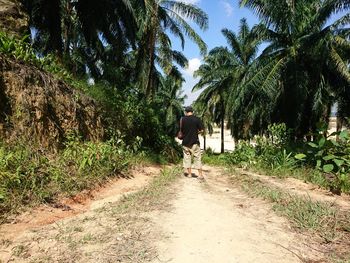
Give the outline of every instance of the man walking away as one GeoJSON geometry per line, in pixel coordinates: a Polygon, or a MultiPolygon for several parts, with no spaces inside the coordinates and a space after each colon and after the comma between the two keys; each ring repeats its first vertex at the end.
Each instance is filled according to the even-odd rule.
{"type": "Polygon", "coordinates": [[[183,165],[185,169],[187,169],[188,176],[191,177],[192,175],[192,155],[194,160],[193,168],[198,170],[198,179],[204,180],[202,172],[201,155],[200,143],[199,141],[198,134],[203,132],[204,128],[202,123],[200,119],[193,115],[193,109],[190,105],[185,108],[185,116],[181,120],[181,124],[183,136],[183,140],[182,142],[184,158],[183,159],[183,165]]]}

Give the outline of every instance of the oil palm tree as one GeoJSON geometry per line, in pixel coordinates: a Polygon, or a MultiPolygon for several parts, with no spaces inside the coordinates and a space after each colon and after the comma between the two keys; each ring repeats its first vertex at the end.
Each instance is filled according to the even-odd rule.
{"type": "Polygon", "coordinates": [[[233,62],[230,69],[231,73],[232,87],[230,91],[227,108],[228,116],[228,125],[236,142],[239,138],[243,138],[247,136],[246,131],[246,127],[249,122],[249,118],[245,113],[245,107],[237,107],[239,104],[236,99],[240,90],[239,86],[246,81],[248,73],[251,69],[253,62],[255,61],[259,45],[261,43],[258,34],[259,25],[250,28],[245,18],[240,20],[240,26],[237,34],[228,29],[223,29],[222,32],[228,44],[228,52],[226,56],[230,57],[233,62]]]}
{"type": "Polygon", "coordinates": [[[143,89],[146,95],[150,96],[154,93],[156,77],[156,62],[166,74],[172,69],[173,61],[178,62],[179,54],[172,50],[172,44],[168,34],[169,32],[176,37],[180,39],[182,48],[184,48],[186,36],[197,44],[203,54],[206,53],[206,44],[191,26],[189,21],[193,22],[201,29],[206,29],[208,25],[208,17],[201,9],[194,5],[178,1],[162,0],[144,0],[145,8],[139,10],[139,41],[137,69],[139,73],[138,77],[140,88],[143,89]]]}
{"type": "Polygon", "coordinates": [[[248,77],[241,89],[239,95],[236,99],[238,103],[235,107],[244,107],[250,115],[251,120],[256,131],[264,129],[271,122],[285,122],[289,128],[294,129],[296,136],[300,137],[315,129],[317,122],[321,120],[327,121],[334,96],[341,94],[341,90],[350,85],[350,75],[347,60],[349,56],[350,44],[346,38],[349,34],[349,14],[345,15],[330,23],[330,17],[335,13],[347,12],[350,8],[349,0],[327,0],[323,1],[317,0],[306,1],[302,0],[291,1],[285,0],[279,1],[241,0],[241,4],[251,9],[259,16],[263,24],[259,28],[261,40],[267,41],[268,45],[253,65],[248,77]],[[238,102],[249,102],[248,104],[238,102]]]}
{"type": "Polygon", "coordinates": [[[234,75],[231,68],[235,67],[236,61],[231,55],[227,49],[221,47],[219,48],[215,48],[209,52],[208,56],[205,58],[204,62],[194,74],[195,77],[200,77],[199,82],[194,86],[192,91],[196,91],[204,88],[196,101],[201,102],[205,111],[209,111],[212,117],[212,121],[221,126],[221,153],[224,153],[224,129],[228,98],[233,81],[234,75]]]}
{"type": "Polygon", "coordinates": [[[186,95],[181,94],[184,92],[181,89],[184,82],[185,81],[182,76],[178,69],[174,66],[167,76],[160,76],[160,86],[158,91],[156,95],[156,102],[159,104],[164,117],[163,121],[167,134],[174,137],[179,129],[178,121],[183,113],[183,106],[186,95]]]}
{"type": "Polygon", "coordinates": [[[30,17],[30,26],[36,30],[34,45],[36,49],[44,54],[55,53],[59,58],[74,59],[81,60],[84,66],[88,67],[92,75],[96,78],[100,75],[99,65],[103,59],[103,55],[107,48],[112,49],[115,54],[115,60],[123,58],[123,54],[130,46],[136,46],[136,37],[137,27],[134,10],[132,4],[136,6],[142,6],[143,0],[124,0],[120,1],[106,0],[97,1],[91,0],[79,0],[75,1],[63,0],[22,0],[30,17]]]}
{"type": "MultiPolygon", "coordinates": [[[[224,114],[228,117],[228,125],[231,129],[231,133],[236,140],[243,137],[243,127],[247,122],[247,117],[243,114],[244,108],[238,107],[237,109],[235,99],[239,90],[238,86],[245,81],[248,73],[255,58],[260,41],[257,35],[257,27],[249,28],[246,19],[240,20],[240,26],[238,34],[235,33],[228,29],[223,29],[222,32],[228,42],[228,47],[219,47],[212,50],[205,62],[196,73],[201,78],[194,89],[205,88],[204,93],[200,95],[199,99],[209,102],[214,100],[217,95],[215,89],[225,90],[222,93],[222,101],[226,101],[222,105],[224,114]]],[[[221,122],[222,143],[223,145],[223,126],[224,118],[221,122]]]]}

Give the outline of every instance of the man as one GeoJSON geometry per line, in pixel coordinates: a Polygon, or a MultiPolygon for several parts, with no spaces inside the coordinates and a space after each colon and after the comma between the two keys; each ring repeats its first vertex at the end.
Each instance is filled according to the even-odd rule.
{"type": "Polygon", "coordinates": [[[190,178],[192,175],[192,155],[194,160],[193,168],[198,170],[198,179],[204,180],[202,171],[201,156],[200,142],[199,141],[198,134],[203,132],[204,128],[202,123],[200,119],[193,115],[193,107],[189,106],[185,108],[185,115],[180,121],[180,125],[183,135],[183,139],[182,143],[184,156],[183,163],[184,168],[187,169],[187,173],[190,178]]]}

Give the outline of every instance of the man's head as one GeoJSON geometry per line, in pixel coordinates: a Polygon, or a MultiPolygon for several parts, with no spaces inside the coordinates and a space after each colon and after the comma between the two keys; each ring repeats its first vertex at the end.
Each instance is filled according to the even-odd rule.
{"type": "Polygon", "coordinates": [[[193,108],[191,106],[187,106],[186,108],[185,106],[185,112],[187,116],[190,115],[194,114],[193,113],[193,108]]]}

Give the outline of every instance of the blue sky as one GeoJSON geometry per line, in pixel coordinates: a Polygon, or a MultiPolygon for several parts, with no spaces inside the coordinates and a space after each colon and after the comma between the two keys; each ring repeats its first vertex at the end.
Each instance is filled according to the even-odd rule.
{"type": "MultiPolygon", "coordinates": [[[[237,32],[238,30],[240,20],[244,17],[246,18],[248,23],[251,27],[259,22],[258,18],[247,8],[241,8],[239,5],[239,0],[177,0],[179,1],[194,4],[200,7],[203,11],[207,13],[209,17],[209,28],[204,32],[200,30],[194,25],[193,26],[202,38],[207,44],[209,50],[217,46],[226,46],[226,41],[221,32],[222,28],[227,28],[237,32]]],[[[191,91],[193,86],[196,84],[197,80],[193,78],[193,72],[200,66],[202,59],[198,47],[188,39],[186,39],[185,48],[183,52],[189,61],[189,68],[182,70],[184,77],[186,81],[183,87],[184,92],[188,97],[185,102],[185,106],[191,104],[199,95],[200,91],[193,93],[191,91]]],[[[181,50],[180,41],[176,39],[172,38],[174,49],[181,50]]],[[[346,14],[345,13],[341,13],[334,16],[331,20],[332,20],[346,14]]]]}
{"type": "MultiPolygon", "coordinates": [[[[193,26],[204,40],[208,46],[208,50],[218,46],[226,45],[226,41],[221,32],[222,28],[228,28],[237,33],[240,19],[244,17],[247,18],[247,22],[251,26],[259,22],[258,20],[252,12],[246,8],[240,8],[239,5],[238,0],[180,0],[184,2],[195,4],[208,14],[209,18],[209,28],[205,31],[200,31],[194,24],[193,26]]],[[[189,61],[189,68],[183,70],[184,76],[186,81],[183,87],[184,92],[188,97],[185,102],[185,105],[189,105],[196,99],[200,92],[192,93],[192,87],[196,84],[197,80],[193,78],[192,74],[199,66],[202,60],[198,47],[194,43],[187,39],[186,40],[185,48],[183,52],[189,61]]],[[[173,45],[175,49],[181,50],[180,43],[177,39],[173,39],[173,45]]]]}

